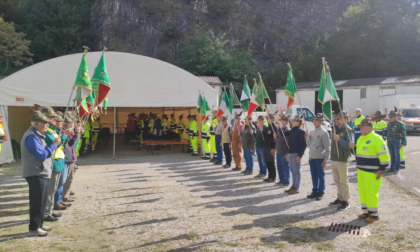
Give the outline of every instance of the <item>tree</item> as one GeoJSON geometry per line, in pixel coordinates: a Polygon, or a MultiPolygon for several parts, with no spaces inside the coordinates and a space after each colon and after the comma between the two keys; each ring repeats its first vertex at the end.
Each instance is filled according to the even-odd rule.
{"type": "Polygon", "coordinates": [[[344,79],[378,77],[418,74],[418,66],[420,62],[420,29],[419,20],[415,14],[416,9],[407,1],[383,0],[363,0],[360,4],[349,8],[337,22],[336,31],[323,34],[317,34],[309,45],[302,45],[296,51],[293,58],[295,74],[300,81],[314,81],[319,79],[321,64],[321,57],[326,57],[333,72],[334,79],[344,79]]]}
{"type": "Polygon", "coordinates": [[[10,69],[12,63],[15,67],[20,66],[26,63],[27,64],[32,63],[32,55],[29,50],[30,41],[24,39],[25,35],[22,33],[18,33],[15,31],[14,24],[5,22],[0,16],[0,62],[5,65],[5,68],[1,74],[5,74],[10,69]]]}
{"type": "Polygon", "coordinates": [[[237,83],[238,87],[242,88],[243,79],[245,74],[250,77],[255,76],[256,72],[252,55],[249,50],[246,50],[238,48],[229,47],[224,34],[217,36],[212,32],[207,32],[200,30],[196,32],[183,43],[183,47],[180,51],[178,65],[188,71],[195,75],[213,75],[217,76],[226,84],[230,82],[237,83]]]}

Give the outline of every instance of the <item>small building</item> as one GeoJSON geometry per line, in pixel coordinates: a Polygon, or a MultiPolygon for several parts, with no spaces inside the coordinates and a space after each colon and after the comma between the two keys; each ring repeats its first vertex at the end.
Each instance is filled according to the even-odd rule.
{"type": "MultiPolygon", "coordinates": [[[[379,103],[380,97],[391,95],[420,95],[420,75],[413,76],[409,76],[357,79],[335,81],[336,90],[339,96],[342,109],[347,111],[354,116],[356,108],[362,108],[364,115],[370,115],[381,109],[379,103]]],[[[304,83],[296,83],[298,94],[295,95],[295,104],[299,104],[299,97],[303,107],[306,106],[315,113],[322,113],[322,106],[317,100],[320,82],[306,82],[304,83]]],[[[285,107],[287,103],[288,97],[284,95],[285,91],[285,86],[276,90],[276,104],[281,105],[285,107]]],[[[339,111],[338,102],[333,105],[333,109],[336,113],[339,111]]]]}

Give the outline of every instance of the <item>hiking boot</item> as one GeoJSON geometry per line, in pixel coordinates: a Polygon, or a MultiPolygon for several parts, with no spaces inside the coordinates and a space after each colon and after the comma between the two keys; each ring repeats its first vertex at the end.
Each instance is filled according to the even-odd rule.
{"type": "Polygon", "coordinates": [[[281,188],[284,188],[289,186],[289,184],[285,184],[281,182],[279,182],[275,184],[281,188]]]}
{"type": "Polygon", "coordinates": [[[246,170],[242,173],[245,175],[251,175],[254,173],[248,170],[246,170]]]}
{"type": "Polygon", "coordinates": [[[299,193],[299,189],[298,188],[294,188],[288,192],[288,194],[293,195],[294,194],[298,194],[299,193]]]}
{"type": "Polygon", "coordinates": [[[293,185],[288,189],[284,191],[287,193],[296,187],[293,186],[293,185]]]}
{"type": "Polygon", "coordinates": [[[379,217],[375,216],[375,217],[370,216],[368,217],[364,220],[368,223],[372,223],[379,220],[379,217]]]}
{"type": "Polygon", "coordinates": [[[210,157],[202,157],[203,160],[210,160],[210,157]]]}
{"type": "Polygon", "coordinates": [[[218,162],[213,163],[216,165],[222,165],[222,162],[218,161],[218,162]]]}
{"type": "Polygon", "coordinates": [[[336,201],[330,203],[330,205],[341,205],[342,203],[342,201],[338,199],[334,200],[336,201]]]}
{"type": "Polygon", "coordinates": [[[348,209],[350,206],[348,202],[344,201],[343,200],[342,204],[336,209],[342,211],[348,209]]]}
{"type": "Polygon", "coordinates": [[[30,230],[29,229],[28,235],[31,236],[37,236],[41,237],[49,235],[48,234],[48,232],[43,230],[40,228],[34,231],[30,230]]]}
{"type": "Polygon", "coordinates": [[[225,164],[227,165],[223,165],[223,168],[230,168],[232,166],[225,164]]]}
{"type": "Polygon", "coordinates": [[[271,178],[267,178],[263,180],[263,181],[267,183],[271,183],[276,182],[271,178]]]}
{"type": "Polygon", "coordinates": [[[266,177],[266,175],[264,174],[259,174],[253,178],[261,179],[265,179],[266,177]]]}
{"type": "MultiPolygon", "coordinates": [[[[58,218],[52,216],[52,215],[48,215],[42,219],[47,222],[53,222],[58,221],[58,218]]],[[[47,231],[49,230],[44,230],[47,231]]]]}
{"type": "Polygon", "coordinates": [[[40,228],[44,231],[50,231],[53,229],[51,227],[47,226],[43,226],[40,228]]]}
{"type": "Polygon", "coordinates": [[[212,158],[208,161],[212,162],[216,162],[218,160],[214,158],[212,158]]]}
{"type": "Polygon", "coordinates": [[[306,197],[309,199],[316,199],[317,197],[317,193],[313,192],[311,194],[306,197]]]}
{"type": "Polygon", "coordinates": [[[358,215],[358,218],[363,219],[365,219],[369,217],[369,215],[367,214],[362,214],[358,215]]]}
{"type": "Polygon", "coordinates": [[[317,193],[316,197],[316,201],[317,199],[318,201],[322,199],[324,194],[325,193],[317,193]]]}
{"type": "Polygon", "coordinates": [[[241,168],[236,167],[231,170],[233,171],[241,171],[241,168]]]}

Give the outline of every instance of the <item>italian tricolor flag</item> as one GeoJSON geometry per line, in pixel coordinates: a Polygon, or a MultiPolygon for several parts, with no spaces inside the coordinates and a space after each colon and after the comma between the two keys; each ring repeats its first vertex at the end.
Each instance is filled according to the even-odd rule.
{"type": "Polygon", "coordinates": [[[246,75],[244,79],[244,84],[243,89],[241,95],[240,101],[247,112],[249,105],[249,100],[251,96],[251,94],[246,77],[246,75]]]}
{"type": "Polygon", "coordinates": [[[219,105],[219,109],[216,117],[222,116],[224,113],[228,108],[228,104],[229,104],[227,95],[225,91],[224,90],[221,96],[220,104],[219,105]]]}
{"type": "Polygon", "coordinates": [[[249,104],[248,113],[248,117],[259,107],[264,107],[264,95],[262,87],[256,83],[256,81],[254,78],[254,86],[252,91],[251,98],[249,104]]]}

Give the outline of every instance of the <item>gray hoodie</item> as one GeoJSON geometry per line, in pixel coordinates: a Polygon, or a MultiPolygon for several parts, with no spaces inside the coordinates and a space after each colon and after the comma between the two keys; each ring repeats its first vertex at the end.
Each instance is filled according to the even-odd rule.
{"type": "Polygon", "coordinates": [[[307,144],[309,147],[309,158],[312,159],[322,159],[326,162],[328,160],[330,152],[330,140],[328,132],[321,126],[322,127],[317,128],[309,133],[309,139],[308,137],[307,140],[307,144]],[[308,138],[310,141],[309,143],[308,138]]]}

